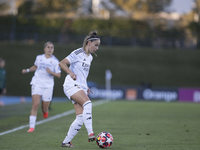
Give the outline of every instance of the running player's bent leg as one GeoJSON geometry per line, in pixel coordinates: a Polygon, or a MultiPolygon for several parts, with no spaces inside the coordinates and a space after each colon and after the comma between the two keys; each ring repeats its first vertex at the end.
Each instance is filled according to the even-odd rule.
{"type": "Polygon", "coordinates": [[[78,133],[81,128],[83,124],[83,118],[81,113],[80,115],[76,115],[76,119],[74,121],[71,125],[67,134],[67,135],[64,140],[63,143],[66,143],[71,142],[71,141],[76,134],[78,133]]]}
{"type": "Polygon", "coordinates": [[[41,104],[42,111],[43,113],[48,112],[48,109],[51,101],[43,101],[42,99],[42,106],[41,104]]]}
{"type": "Polygon", "coordinates": [[[43,114],[43,117],[46,118],[48,117],[48,112],[50,101],[42,101],[42,105],[41,106],[43,114]]]}

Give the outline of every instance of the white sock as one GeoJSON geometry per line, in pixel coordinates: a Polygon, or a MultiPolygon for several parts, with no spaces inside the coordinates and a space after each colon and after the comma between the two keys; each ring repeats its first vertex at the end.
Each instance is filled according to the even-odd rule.
{"type": "Polygon", "coordinates": [[[29,116],[29,124],[30,128],[35,128],[35,125],[37,117],[35,116],[29,116]]]}
{"type": "Polygon", "coordinates": [[[92,119],[92,102],[90,101],[88,101],[84,103],[83,106],[83,121],[87,130],[89,136],[92,132],[93,134],[92,119]]]}
{"type": "Polygon", "coordinates": [[[75,120],[74,121],[71,125],[67,134],[67,135],[64,140],[63,143],[66,143],[71,142],[71,141],[76,134],[78,133],[81,128],[83,124],[83,119],[82,114],[78,115],[77,115],[75,120]]]}

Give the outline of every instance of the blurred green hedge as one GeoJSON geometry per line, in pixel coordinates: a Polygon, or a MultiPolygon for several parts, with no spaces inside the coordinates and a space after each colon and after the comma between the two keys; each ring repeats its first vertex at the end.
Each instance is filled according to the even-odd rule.
{"type": "MultiPolygon", "coordinates": [[[[200,61],[199,57],[200,55],[200,51],[196,50],[191,51],[187,50],[159,49],[132,47],[113,46],[113,47],[100,46],[100,47],[97,53],[99,57],[94,57],[90,71],[88,81],[93,81],[104,86],[105,82],[105,70],[110,69],[113,75],[112,81],[112,85],[133,85],[139,86],[143,82],[152,84],[152,86],[184,87],[200,87],[200,81],[199,79],[200,75],[200,61]]],[[[7,95],[30,96],[30,83],[33,73],[23,74],[21,72],[23,68],[28,68],[32,66],[34,62],[37,55],[43,53],[43,44],[32,44],[34,45],[12,43],[14,44],[6,43],[1,43],[0,46],[1,48],[0,57],[4,57],[6,61],[7,79],[7,95]]],[[[60,60],[64,59],[71,51],[82,46],[83,45],[55,45],[55,50],[54,55],[60,60]]],[[[63,71],[61,79],[55,79],[55,89],[54,96],[65,96],[62,87],[66,75],[63,71]]]]}
{"type": "Polygon", "coordinates": [[[19,15],[14,17],[10,16],[4,17],[0,17],[0,27],[5,26],[9,27],[9,25],[11,30],[13,24],[18,27],[25,28],[30,27],[32,32],[36,32],[37,34],[46,33],[53,34],[51,33],[73,34],[86,35],[92,30],[98,30],[98,33],[102,36],[119,37],[123,38],[124,37],[148,38],[154,38],[158,37],[173,38],[177,37],[178,38],[184,38],[185,34],[184,30],[180,27],[176,28],[168,29],[159,24],[152,27],[145,21],[141,21],[130,19],[123,19],[123,18],[104,20],[106,19],[96,19],[82,18],[76,19],[54,18],[48,18],[40,15],[28,16],[19,15]]]}

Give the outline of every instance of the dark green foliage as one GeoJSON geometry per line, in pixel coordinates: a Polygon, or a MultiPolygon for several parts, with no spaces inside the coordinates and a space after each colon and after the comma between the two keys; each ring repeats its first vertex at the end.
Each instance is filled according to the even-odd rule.
{"type": "MultiPolygon", "coordinates": [[[[167,49],[158,49],[144,48],[128,47],[116,46],[110,47],[100,46],[100,47],[97,53],[99,57],[94,57],[90,71],[88,81],[93,81],[99,84],[105,85],[105,70],[110,69],[113,75],[112,81],[112,85],[139,85],[143,82],[151,83],[153,87],[154,86],[186,87],[200,87],[200,79],[199,81],[200,71],[199,67],[200,65],[200,58],[199,60],[200,51],[179,50],[167,49]]],[[[6,62],[7,77],[8,95],[30,96],[30,86],[29,84],[33,75],[33,73],[26,74],[22,75],[22,69],[31,67],[33,64],[37,55],[39,54],[43,54],[43,44],[28,45],[20,44],[0,44],[1,48],[1,57],[5,58],[6,62]]],[[[72,51],[77,48],[82,47],[82,44],[78,45],[55,45],[55,49],[54,53],[56,57],[60,60],[64,59],[72,51]]],[[[55,89],[54,96],[65,96],[63,92],[63,87],[62,87],[66,73],[62,72],[61,79],[55,79],[55,89]]]]}
{"type": "Polygon", "coordinates": [[[98,30],[99,35],[105,36],[120,37],[143,37],[148,36],[148,34],[150,31],[151,30],[149,26],[146,22],[142,21],[137,21],[125,19],[120,18],[122,19],[112,19],[108,20],[100,19],[78,19],[73,21],[73,25],[72,26],[74,31],[77,33],[87,34],[90,30],[98,30]]]}
{"type": "Polygon", "coordinates": [[[166,29],[161,26],[163,25],[158,25],[153,28],[151,28],[149,24],[145,21],[141,21],[129,19],[124,19],[122,18],[105,20],[103,19],[92,19],[84,18],[76,19],[54,18],[46,17],[42,15],[23,15],[21,14],[16,16],[0,17],[0,29],[6,28],[8,30],[8,34],[10,34],[11,30],[17,34],[15,35],[19,35],[22,33],[28,34],[33,32],[38,35],[44,34],[44,33],[48,34],[79,35],[86,35],[92,30],[97,30],[99,35],[103,37],[122,38],[136,38],[138,44],[142,45],[141,42],[145,44],[144,41],[148,41],[149,43],[145,45],[151,46],[152,44],[152,40],[156,38],[163,38],[172,39],[176,38],[177,40],[185,38],[185,33],[183,28],[176,29],[178,28],[166,29]],[[11,28],[12,25],[16,28],[11,28]],[[6,26],[11,26],[9,28],[6,26]]]}
{"type": "Polygon", "coordinates": [[[19,6],[18,10],[18,14],[24,15],[28,15],[32,14],[32,7],[34,3],[32,2],[34,1],[26,1],[21,5],[19,6]]]}
{"type": "Polygon", "coordinates": [[[167,7],[171,4],[172,0],[110,0],[115,3],[122,8],[126,10],[131,12],[138,11],[142,11],[148,13],[150,13],[154,14],[155,13],[164,11],[166,7],[167,7]]]}

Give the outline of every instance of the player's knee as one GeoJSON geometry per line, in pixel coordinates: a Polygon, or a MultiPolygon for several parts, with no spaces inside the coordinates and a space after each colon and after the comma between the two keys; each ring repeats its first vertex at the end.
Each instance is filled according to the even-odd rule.
{"type": "Polygon", "coordinates": [[[34,104],[32,107],[32,109],[37,110],[39,106],[39,104],[34,104]]]}
{"type": "Polygon", "coordinates": [[[82,105],[84,109],[84,107],[92,107],[92,102],[89,100],[88,100],[82,105]]]}

